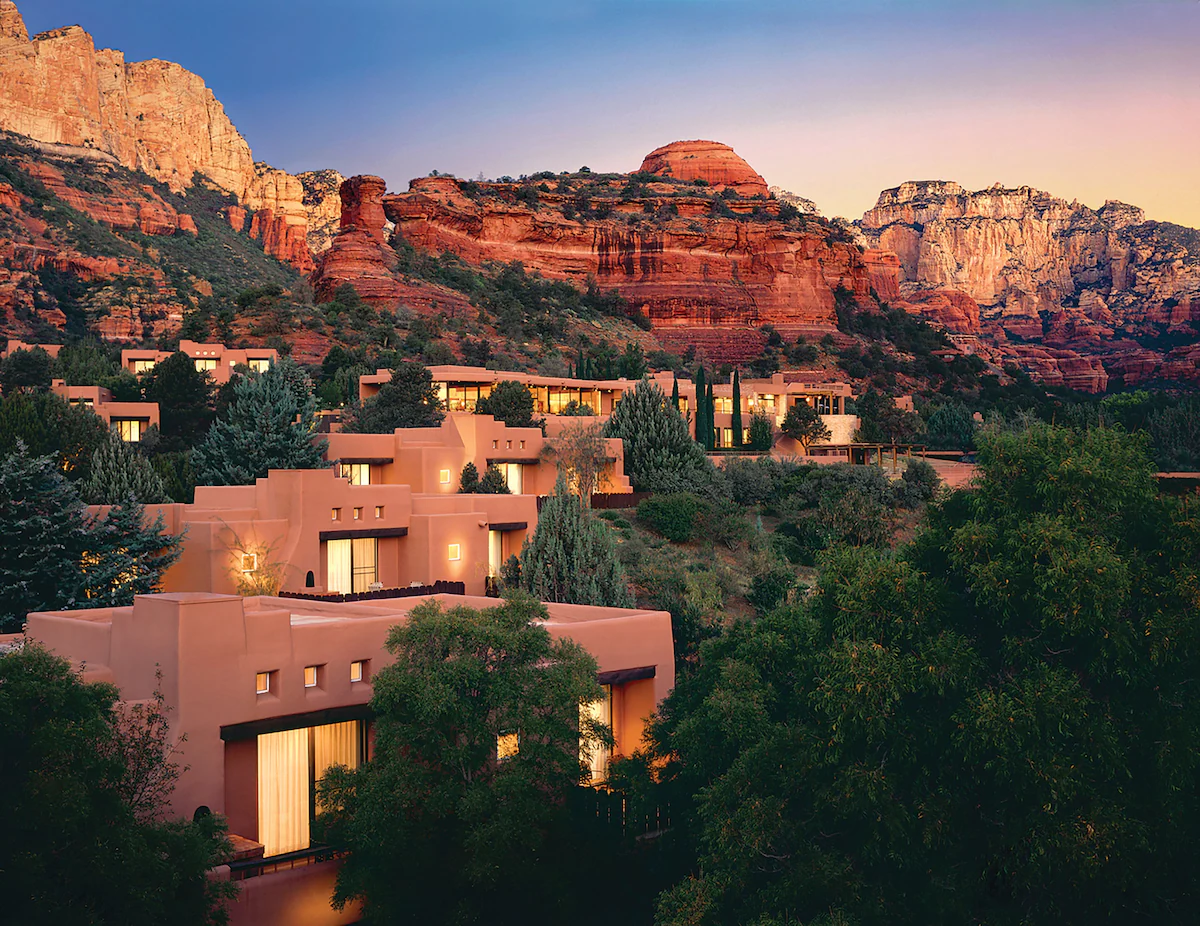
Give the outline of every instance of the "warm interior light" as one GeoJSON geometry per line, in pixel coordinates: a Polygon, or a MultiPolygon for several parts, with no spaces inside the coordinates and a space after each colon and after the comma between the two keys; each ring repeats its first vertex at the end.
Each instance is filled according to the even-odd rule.
{"type": "Polygon", "coordinates": [[[448,557],[450,561],[461,561],[461,545],[457,543],[452,544],[449,544],[448,553],[448,557]]]}
{"type": "Polygon", "coordinates": [[[364,678],[365,661],[352,661],[350,665],[350,678],[351,682],[362,682],[364,678]]]}
{"type": "Polygon", "coordinates": [[[304,688],[312,688],[317,686],[317,666],[307,666],[304,670],[304,688]]]}
{"type": "Polygon", "coordinates": [[[269,693],[270,689],[270,672],[260,672],[256,674],[256,693],[260,695],[269,693]]]}
{"type": "Polygon", "coordinates": [[[504,761],[516,757],[519,753],[519,733],[502,733],[497,738],[497,757],[499,761],[504,761]]]}
{"type": "Polygon", "coordinates": [[[448,469],[441,469],[439,475],[440,482],[442,485],[446,485],[450,484],[451,478],[451,471],[448,469]]]}

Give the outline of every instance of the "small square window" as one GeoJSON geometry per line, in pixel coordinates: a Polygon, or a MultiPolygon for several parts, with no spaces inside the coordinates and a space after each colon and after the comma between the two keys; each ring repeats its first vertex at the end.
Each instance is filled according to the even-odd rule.
{"type": "Polygon", "coordinates": [[[270,692],[271,672],[260,672],[256,674],[256,694],[261,695],[266,694],[270,692]]]}
{"type": "Polygon", "coordinates": [[[441,469],[439,473],[439,480],[441,485],[449,485],[451,480],[451,471],[448,469],[441,469]]]}
{"type": "Polygon", "coordinates": [[[375,506],[375,519],[382,519],[384,516],[384,506],[375,506]]]}
{"type": "Polygon", "coordinates": [[[492,449],[498,449],[498,440],[493,440],[492,443],[492,449]]]}
{"type": "Polygon", "coordinates": [[[362,514],[363,510],[362,507],[353,507],[353,519],[357,521],[362,519],[362,514]]]}
{"type": "Polygon", "coordinates": [[[352,661],[350,664],[350,679],[352,683],[363,682],[367,675],[368,661],[364,660],[352,661]]]}
{"type": "Polygon", "coordinates": [[[519,443],[519,445],[520,449],[524,450],[526,447],[526,441],[522,439],[519,443]]]}
{"type": "Polygon", "coordinates": [[[519,733],[501,733],[497,739],[497,760],[504,761],[516,757],[519,753],[519,733]]]}
{"type": "Polygon", "coordinates": [[[258,566],[257,561],[257,553],[243,553],[241,559],[241,571],[244,573],[251,573],[257,571],[258,566]]]}
{"type": "Polygon", "coordinates": [[[318,686],[318,666],[306,666],[304,669],[304,688],[314,688],[318,686]]]}
{"type": "Polygon", "coordinates": [[[506,449],[512,449],[512,441],[507,439],[506,444],[506,449]]]}
{"type": "Polygon", "coordinates": [[[331,520],[336,521],[341,519],[341,507],[335,507],[331,509],[331,520]]]}
{"type": "Polygon", "coordinates": [[[457,543],[451,543],[448,548],[448,557],[450,561],[461,561],[461,545],[457,543]]]}

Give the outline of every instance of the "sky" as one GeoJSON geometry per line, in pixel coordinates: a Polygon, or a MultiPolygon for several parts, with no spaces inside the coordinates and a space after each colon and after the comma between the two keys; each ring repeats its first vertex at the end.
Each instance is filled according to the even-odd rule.
{"type": "Polygon", "coordinates": [[[396,192],[433,169],[471,177],[569,170],[633,171],[651,149],[677,139],[710,138],[733,146],[768,182],[815,200],[826,214],[859,218],[883,190],[910,179],[956,180],[969,189],[1029,185],[1096,208],[1111,198],[1143,206],[1149,218],[1200,227],[1200,0],[483,0],[17,0],[31,33],[78,22],[102,46],[122,49],[130,60],[163,57],[203,76],[260,159],[293,172],[321,168],[381,175],[396,192]]]}

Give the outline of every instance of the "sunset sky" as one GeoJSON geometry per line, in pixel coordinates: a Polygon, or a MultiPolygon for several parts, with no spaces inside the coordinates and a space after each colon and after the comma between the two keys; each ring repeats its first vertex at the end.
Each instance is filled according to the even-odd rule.
{"type": "Polygon", "coordinates": [[[882,190],[908,179],[955,179],[968,188],[1028,184],[1095,207],[1112,198],[1139,204],[1151,218],[1200,227],[1200,2],[1196,0],[723,0],[441,0],[428,3],[382,0],[17,0],[31,33],[78,22],[94,35],[98,45],[123,49],[131,60],[156,57],[179,62],[204,77],[261,160],[294,171],[332,166],[345,173],[378,173],[396,190],[433,169],[474,177],[569,169],[633,171],[647,151],[678,138],[711,138],[730,144],[772,183],[811,198],[829,215],[861,216],[882,190]]]}

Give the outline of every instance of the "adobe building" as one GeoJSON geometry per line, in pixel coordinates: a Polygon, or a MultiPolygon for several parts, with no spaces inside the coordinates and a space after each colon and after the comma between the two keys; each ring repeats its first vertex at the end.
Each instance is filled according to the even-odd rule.
{"type": "MultiPolygon", "coordinates": [[[[535,413],[547,416],[548,430],[570,403],[589,407],[597,418],[606,419],[622,396],[636,387],[637,381],[625,379],[611,380],[587,380],[451,365],[429,367],[434,387],[446,408],[453,412],[473,412],[479,400],[488,396],[500,382],[513,381],[526,385],[533,394],[535,413]]],[[[748,436],[750,417],[757,413],[771,418],[778,429],[792,405],[802,402],[814,408],[830,430],[828,445],[849,445],[858,427],[858,417],[848,412],[847,401],[854,397],[850,383],[827,381],[818,373],[791,372],[774,374],[770,379],[743,379],[740,384],[744,437],[748,436]]],[[[718,448],[732,448],[732,383],[714,385],[714,421],[718,448]]],[[[694,435],[695,425],[696,385],[691,379],[678,381],[680,408],[694,435]]],[[[390,370],[379,370],[374,374],[363,375],[359,381],[360,402],[372,398],[391,377],[390,370]]],[[[647,377],[670,396],[676,381],[673,373],[667,372],[647,377]]],[[[803,454],[802,448],[789,438],[780,438],[780,446],[786,453],[803,454]]]]}
{"type": "Polygon", "coordinates": [[[53,344],[32,344],[21,341],[23,340],[7,338],[6,346],[0,350],[0,360],[4,359],[16,351],[22,350],[29,351],[37,349],[43,350],[53,359],[57,359],[63,345],[53,344]]]}
{"type": "Polygon", "coordinates": [[[274,470],[251,486],[197,486],[194,503],[147,506],[147,518],[161,512],[167,531],[185,533],[181,558],[165,573],[164,591],[233,593],[248,590],[358,594],[376,590],[461,582],[468,594],[483,594],[507,557],[519,553],[526,537],[537,525],[537,498],[532,495],[423,494],[406,484],[355,484],[332,469],[274,470]]]}
{"type": "MultiPolygon", "coordinates": [[[[236,366],[244,366],[256,372],[264,372],[278,362],[278,354],[275,349],[267,348],[232,349],[216,343],[200,343],[188,340],[181,340],[178,349],[192,358],[198,371],[207,372],[217,385],[228,383],[236,366]]],[[[152,349],[123,349],[121,356],[122,368],[135,375],[140,375],[153,369],[156,364],[170,357],[172,352],[152,349]]]]}
{"type": "Polygon", "coordinates": [[[128,442],[139,442],[148,429],[160,426],[160,412],[158,402],[113,402],[111,391],[104,387],[67,385],[64,380],[57,379],[52,382],[51,391],[72,405],[88,408],[102,418],[109,427],[118,430],[122,439],[128,442]]]}
{"type": "MultiPolygon", "coordinates": [[[[488,415],[452,412],[435,428],[399,429],[390,434],[353,434],[339,431],[328,435],[329,446],[326,456],[352,484],[398,484],[411,486],[414,493],[445,495],[458,492],[461,473],[467,463],[473,463],[481,476],[491,464],[501,471],[512,494],[551,495],[558,474],[553,454],[556,440],[574,419],[560,418],[547,429],[548,437],[538,428],[512,428],[488,415]]],[[[623,465],[623,441],[605,438],[607,457],[596,489],[598,493],[623,494],[633,491],[623,465]]]]}
{"type": "MultiPolygon", "coordinates": [[[[170,707],[171,739],[186,736],[177,759],[184,768],[172,797],[171,812],[188,818],[205,809],[225,815],[240,858],[217,875],[240,880],[240,897],[229,906],[233,926],[336,926],[357,921],[360,911],[351,907],[339,913],[329,906],[338,864],[328,851],[312,845],[310,830],[317,782],[332,764],[357,766],[371,755],[371,679],[392,660],[384,645],[391,626],[403,622],[424,597],[342,603],[191,592],[137,596],[133,607],[29,614],[26,635],[81,667],[86,680],[116,684],[126,702],[150,699],[158,687],[170,707]]],[[[580,643],[596,658],[606,698],[587,709],[613,727],[616,757],[629,755],[639,746],[646,719],[674,685],[674,657],[669,613],[548,603],[548,633],[580,643]]],[[[495,599],[439,594],[442,606],[490,607],[495,599]]],[[[604,780],[609,755],[591,756],[593,781],[604,780]]]]}

